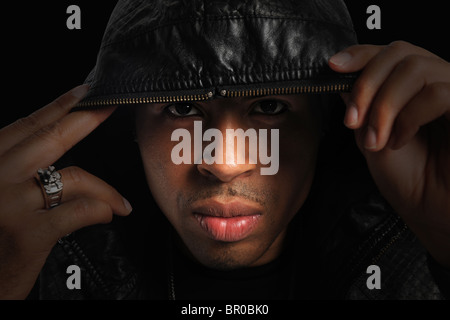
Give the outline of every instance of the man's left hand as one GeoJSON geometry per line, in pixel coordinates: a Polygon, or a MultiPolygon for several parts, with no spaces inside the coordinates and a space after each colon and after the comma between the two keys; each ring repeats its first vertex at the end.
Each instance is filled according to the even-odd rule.
{"type": "Polygon", "coordinates": [[[347,107],[344,123],[348,127],[355,130],[355,135],[358,146],[365,157],[372,175],[381,192],[434,258],[444,266],[450,267],[450,63],[424,49],[402,41],[397,41],[387,46],[359,45],[350,47],[332,57],[329,62],[331,69],[343,73],[362,71],[353,88],[352,93],[342,95],[347,107]]]}

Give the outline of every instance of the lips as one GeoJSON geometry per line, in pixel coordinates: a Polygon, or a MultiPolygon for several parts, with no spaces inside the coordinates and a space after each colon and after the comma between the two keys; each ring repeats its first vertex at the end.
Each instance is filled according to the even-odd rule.
{"type": "Polygon", "coordinates": [[[226,242],[236,242],[245,239],[257,225],[262,212],[258,207],[251,206],[242,202],[236,201],[224,204],[213,200],[207,200],[193,206],[193,211],[194,215],[200,226],[212,240],[226,242]]]}

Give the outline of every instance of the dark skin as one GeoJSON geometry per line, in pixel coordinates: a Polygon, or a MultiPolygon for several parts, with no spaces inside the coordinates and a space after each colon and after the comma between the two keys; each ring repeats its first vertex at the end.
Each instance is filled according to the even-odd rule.
{"type": "Polygon", "coordinates": [[[183,115],[175,109],[176,105],[158,104],[137,108],[137,136],[149,185],[155,199],[176,230],[192,255],[203,264],[215,268],[228,269],[265,264],[279,255],[287,226],[306,198],[313,179],[320,134],[320,108],[310,96],[274,96],[273,97],[220,99],[206,102],[189,104],[190,111],[183,115]],[[175,165],[171,160],[171,150],[178,143],[169,141],[172,132],[178,128],[187,128],[193,137],[194,121],[203,121],[203,129],[216,128],[223,132],[227,129],[263,129],[283,128],[280,134],[280,169],[276,175],[260,175],[260,164],[217,164],[187,164],[175,165]],[[234,200],[243,201],[262,210],[258,228],[245,239],[237,242],[222,242],[212,240],[202,231],[192,213],[192,208],[198,201],[212,199],[222,203],[228,203],[234,200]],[[270,107],[262,109],[269,103],[270,107]]]}
{"type": "MultiPolygon", "coordinates": [[[[425,50],[403,42],[396,42],[388,46],[356,46],[348,48],[330,60],[330,68],[343,73],[363,70],[351,94],[342,96],[348,107],[344,121],[348,127],[354,130],[358,145],[381,192],[420,240],[431,255],[442,265],[450,268],[450,63],[425,50]]],[[[115,108],[108,108],[93,112],[68,113],[88,89],[80,86],[31,115],[0,130],[0,299],[21,299],[28,295],[46,259],[57,239],[84,226],[109,222],[113,214],[126,215],[131,211],[130,206],[114,188],[79,168],[66,168],[61,171],[64,189],[61,205],[50,210],[45,210],[41,191],[34,179],[37,168],[49,166],[108,117],[115,108]]],[[[275,258],[280,252],[285,229],[297,208],[301,207],[311,184],[306,168],[313,170],[316,144],[306,144],[306,154],[301,150],[290,150],[285,133],[280,131],[280,171],[273,178],[273,183],[281,185],[282,177],[289,179],[288,168],[301,182],[289,181],[291,189],[281,192],[255,174],[252,165],[236,177],[233,168],[199,165],[196,174],[200,179],[194,180],[189,174],[194,168],[178,169],[184,187],[193,187],[195,191],[212,185],[225,202],[231,194],[222,193],[224,186],[238,180],[232,193],[271,194],[267,201],[251,200],[264,208],[273,223],[264,222],[242,244],[225,247],[206,240],[196,249],[202,239],[191,226],[190,222],[182,223],[183,216],[174,213],[184,211],[172,208],[178,202],[163,204],[165,192],[177,184],[168,168],[156,174],[147,169],[147,177],[152,191],[194,257],[205,264],[215,266],[223,262],[232,267],[263,264],[275,258]],[[300,158],[304,165],[303,169],[295,169],[289,161],[300,158]],[[254,190],[242,187],[249,179],[255,179],[256,186],[254,190]],[[275,203],[284,209],[275,213],[275,203]],[[268,234],[263,236],[263,225],[268,228],[268,234]]],[[[279,125],[236,117],[240,112],[231,107],[224,119],[211,118],[211,127],[222,129],[226,126],[253,127],[279,125]]],[[[159,151],[145,140],[140,140],[145,167],[163,169],[171,164],[167,157],[170,150],[166,145],[155,163],[146,163],[152,151],[159,151]]],[[[312,113],[308,130],[302,132],[292,125],[289,133],[302,138],[320,131],[318,126],[312,129],[315,117],[312,113]]],[[[160,136],[150,128],[142,128],[137,137],[170,142],[170,136],[160,136]]],[[[182,193],[191,188],[175,188],[180,209],[189,204],[189,193],[182,193]]],[[[143,108],[141,112],[153,110],[158,108],[143,108]]],[[[249,105],[245,101],[235,103],[249,105]]]]}
{"type": "Polygon", "coordinates": [[[344,58],[337,64],[330,60],[330,67],[339,72],[349,72],[363,70],[354,87],[351,95],[343,95],[348,107],[344,122],[348,127],[354,130],[357,143],[366,160],[373,177],[383,195],[389,202],[434,258],[443,265],[450,268],[450,63],[424,49],[399,40],[387,46],[374,46],[370,45],[356,46],[344,50],[344,58]]]}

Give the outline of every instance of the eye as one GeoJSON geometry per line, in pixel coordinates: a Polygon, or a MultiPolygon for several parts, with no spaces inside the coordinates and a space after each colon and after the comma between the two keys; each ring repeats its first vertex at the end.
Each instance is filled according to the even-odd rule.
{"type": "Polygon", "coordinates": [[[280,101],[274,100],[266,100],[258,102],[257,102],[253,110],[253,112],[260,114],[269,115],[277,115],[282,113],[288,109],[286,108],[288,108],[286,104],[280,101]]]}
{"type": "Polygon", "coordinates": [[[176,117],[185,117],[197,115],[200,115],[201,113],[200,111],[194,104],[185,102],[187,103],[177,103],[167,106],[166,109],[170,114],[176,117]]]}

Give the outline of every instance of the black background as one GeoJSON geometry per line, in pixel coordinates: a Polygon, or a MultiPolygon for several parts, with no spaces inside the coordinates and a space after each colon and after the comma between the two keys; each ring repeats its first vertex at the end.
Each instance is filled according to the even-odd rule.
{"type": "MultiPolygon", "coordinates": [[[[83,82],[86,76],[95,64],[97,54],[103,33],[116,1],[77,1],[60,0],[52,2],[41,1],[32,3],[14,2],[2,3],[1,37],[2,47],[2,109],[0,123],[1,127],[43,106],[70,89],[83,82]],[[69,16],[66,12],[67,6],[77,4],[81,9],[81,30],[68,30],[65,22],[69,16]]],[[[399,1],[390,1],[346,0],[360,43],[386,44],[401,39],[426,48],[444,58],[450,61],[450,46],[448,42],[448,21],[450,16],[444,2],[432,1],[423,2],[399,1]],[[381,8],[382,30],[367,30],[366,21],[369,16],[366,11],[370,4],[376,4],[381,8]]]]}
{"type": "MultiPolygon", "coordinates": [[[[116,1],[73,1],[60,0],[49,2],[37,1],[25,4],[18,1],[2,2],[1,36],[1,59],[2,97],[0,117],[0,127],[28,114],[48,103],[61,94],[82,83],[94,65],[103,33],[116,1]],[[67,6],[77,4],[81,9],[81,30],[67,30],[66,20],[69,16],[66,12],[67,6]]],[[[386,44],[401,39],[426,48],[447,60],[450,60],[450,47],[448,39],[448,21],[450,17],[445,2],[431,1],[424,2],[402,1],[386,1],[346,0],[360,43],[386,44]],[[382,30],[368,30],[366,26],[367,15],[366,10],[370,4],[377,4],[382,10],[382,30]]],[[[168,304],[161,304],[159,308],[167,308],[168,304]]]]}

